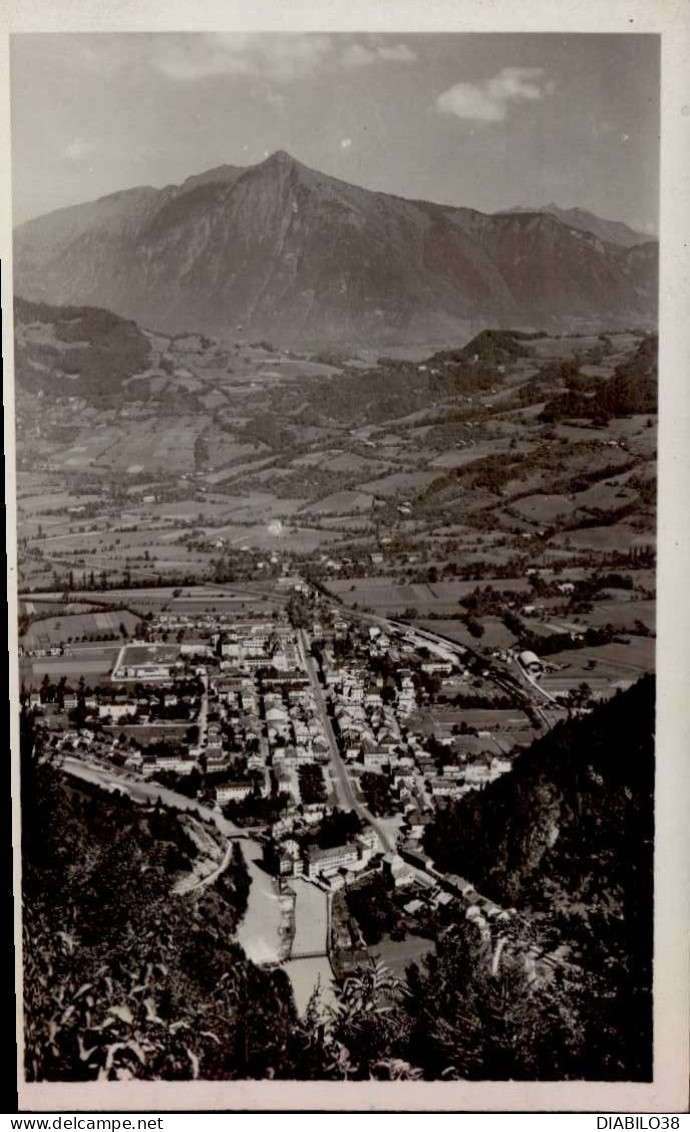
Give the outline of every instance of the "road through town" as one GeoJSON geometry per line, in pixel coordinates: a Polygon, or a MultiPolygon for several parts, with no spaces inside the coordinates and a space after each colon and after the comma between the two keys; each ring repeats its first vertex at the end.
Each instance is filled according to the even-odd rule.
{"type": "Polygon", "coordinates": [[[347,768],[341,756],[327,709],[326,701],[322,687],[319,681],[316,660],[311,656],[309,641],[305,630],[299,629],[299,643],[305,669],[310,679],[317,708],[329,746],[331,769],[338,802],[342,808],[354,810],[362,820],[373,828],[384,851],[389,852],[394,851],[394,845],[382,824],[376,820],[366,807],[358,800],[348,774],[347,768]]]}

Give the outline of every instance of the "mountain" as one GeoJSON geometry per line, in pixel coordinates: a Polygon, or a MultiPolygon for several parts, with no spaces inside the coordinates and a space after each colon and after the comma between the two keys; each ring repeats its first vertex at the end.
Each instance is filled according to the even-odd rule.
{"type": "Polygon", "coordinates": [[[598,1078],[649,1079],[651,1064],[651,1015],[653,916],[654,778],[655,681],[651,675],[593,709],[590,715],[560,724],[516,758],[513,771],[478,792],[473,792],[439,812],[427,830],[425,846],[440,868],[467,876],[481,892],[525,914],[543,939],[563,947],[576,967],[586,972],[596,993],[596,1009],[586,1024],[590,1063],[596,1065],[598,1078]]]}
{"type": "Polygon", "coordinates": [[[578,208],[562,209],[553,202],[538,209],[533,209],[522,206],[516,206],[509,211],[518,213],[531,212],[547,213],[555,217],[570,228],[589,233],[602,241],[625,248],[629,248],[650,242],[650,235],[635,230],[623,222],[603,218],[589,211],[578,208]]]}
{"type": "MultiPolygon", "coordinates": [[[[560,724],[515,759],[514,769],[481,792],[473,792],[444,811],[427,833],[427,850],[446,870],[465,873],[480,889],[502,903],[548,909],[554,904],[592,904],[592,897],[605,890],[608,911],[624,911],[625,882],[644,886],[652,883],[641,864],[648,859],[653,831],[654,727],[654,678],[647,677],[595,708],[589,716],[560,724]]],[[[630,906],[642,909],[642,888],[630,906]]]]}
{"type": "Polygon", "coordinates": [[[151,356],[149,341],[136,324],[106,310],[94,307],[56,306],[43,303],[33,303],[16,296],[14,308],[15,344],[15,366],[18,388],[34,393],[49,394],[53,396],[79,396],[91,402],[102,403],[121,393],[124,383],[146,370],[151,356]]]}
{"type": "Polygon", "coordinates": [[[630,249],[607,243],[546,213],[506,213],[494,215],[367,191],[308,168],[281,151],[258,165],[242,169],[225,165],[164,189],[137,188],[58,211],[23,224],[15,233],[15,291],[32,300],[101,305],[140,323],[175,332],[191,327],[213,333],[275,338],[285,344],[440,341],[469,336],[486,325],[537,328],[582,329],[655,322],[658,248],[653,242],[630,249]]]}

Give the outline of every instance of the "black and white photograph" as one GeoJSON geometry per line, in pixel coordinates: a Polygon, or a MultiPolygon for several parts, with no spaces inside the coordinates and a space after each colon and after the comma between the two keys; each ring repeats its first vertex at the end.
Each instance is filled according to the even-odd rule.
{"type": "Polygon", "coordinates": [[[27,1084],[174,1082],[653,1083],[654,1009],[659,238],[661,35],[626,33],[337,31],[50,31],[10,36],[17,665],[21,840],[22,1072],[27,1084]]]}

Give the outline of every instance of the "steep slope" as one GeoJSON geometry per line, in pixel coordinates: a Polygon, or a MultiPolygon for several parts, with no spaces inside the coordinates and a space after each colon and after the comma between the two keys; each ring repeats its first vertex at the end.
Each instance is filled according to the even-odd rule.
{"type": "Polygon", "coordinates": [[[41,753],[43,739],[25,713],[21,718],[22,788],[22,866],[25,1067],[28,1080],[234,1079],[299,1076],[304,1071],[303,1040],[285,973],[262,971],[250,963],[233,935],[246,907],[250,882],[241,852],[237,849],[230,866],[213,885],[197,892],[175,893],[174,880],[185,873],[196,850],[174,813],[158,808],[137,808],[129,799],[70,782],[41,753]]]}
{"type": "MultiPolygon", "coordinates": [[[[605,892],[608,905],[621,911],[633,892],[627,888],[628,879],[642,885],[638,897],[652,885],[642,866],[651,864],[653,778],[654,681],[647,676],[627,691],[596,708],[589,717],[560,724],[517,759],[514,770],[480,793],[472,793],[444,811],[429,833],[427,848],[444,866],[467,873],[475,883],[500,901],[543,909],[558,904],[591,903],[594,895],[605,892]]],[[[644,900],[632,901],[642,908],[644,900]]]]}
{"type": "Polygon", "coordinates": [[[587,210],[578,208],[563,209],[553,202],[537,209],[518,205],[509,211],[516,213],[533,212],[547,213],[553,216],[571,228],[586,232],[605,242],[627,248],[650,242],[650,235],[635,230],[623,222],[603,218],[587,210]]]}
{"type": "Polygon", "coordinates": [[[656,305],[656,270],[653,247],[630,263],[621,248],[570,227],[546,214],[504,214],[493,216],[370,192],[307,168],[281,151],[256,166],[240,170],[226,165],[162,190],[136,189],[31,221],[17,230],[15,244],[15,288],[26,297],[64,303],[97,303],[145,324],[176,331],[189,327],[218,332],[273,336],[286,343],[441,340],[475,331],[485,324],[520,326],[610,324],[619,321],[654,321],[656,305]]]}
{"type": "Polygon", "coordinates": [[[134,321],[124,319],[107,310],[84,306],[58,307],[43,303],[32,303],[17,297],[14,305],[15,327],[15,364],[18,387],[29,392],[57,396],[78,396],[97,404],[122,392],[123,383],[145,370],[150,360],[150,343],[134,321]]]}
{"type": "Polygon", "coordinates": [[[654,752],[655,683],[650,675],[583,718],[559,725],[517,759],[513,772],[440,812],[429,832],[425,846],[440,866],[468,876],[482,892],[525,913],[546,947],[558,946],[584,975],[596,1005],[596,1017],[585,1018],[588,1068],[585,1075],[648,1079],[651,1063],[652,946],[653,942],[654,752]]]}

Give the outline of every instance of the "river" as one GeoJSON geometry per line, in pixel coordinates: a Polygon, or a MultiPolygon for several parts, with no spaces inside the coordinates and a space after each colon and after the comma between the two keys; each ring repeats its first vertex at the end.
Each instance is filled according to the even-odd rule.
{"type": "Polygon", "coordinates": [[[324,957],[291,959],[281,965],[283,970],[287,973],[291,983],[298,1013],[303,1016],[314,989],[319,983],[323,993],[322,1000],[327,1003],[334,1002],[333,987],[333,975],[328,957],[324,957]]]}
{"type": "Polygon", "coordinates": [[[265,872],[260,864],[262,853],[260,845],[250,839],[241,844],[252,882],[250,890],[247,910],[238,929],[238,939],[249,958],[257,964],[278,963],[290,979],[298,1012],[302,1015],[316,986],[320,984],[326,1001],[332,1001],[332,972],[327,956],[308,954],[301,958],[298,953],[325,950],[328,920],[328,898],[326,894],[301,878],[290,880],[289,886],[295,894],[296,928],[293,947],[298,957],[281,961],[281,932],[287,927],[292,908],[292,901],[288,896],[279,896],[275,879],[265,872]]]}
{"type": "Polygon", "coordinates": [[[281,927],[287,919],[288,902],[278,894],[276,882],[260,865],[262,854],[261,846],[254,840],[245,840],[242,844],[242,849],[251,879],[247,910],[238,928],[238,939],[248,957],[257,964],[276,963],[281,960],[281,927]]]}

